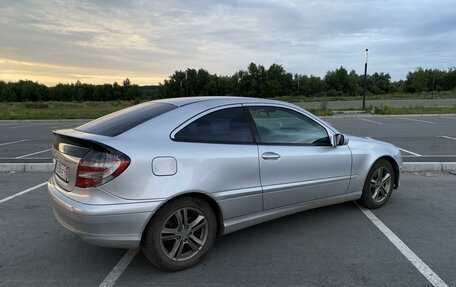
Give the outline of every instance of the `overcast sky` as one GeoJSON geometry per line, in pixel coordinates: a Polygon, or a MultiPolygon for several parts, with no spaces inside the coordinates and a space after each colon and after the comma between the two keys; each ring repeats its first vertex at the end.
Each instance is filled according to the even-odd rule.
{"type": "Polygon", "coordinates": [[[59,82],[71,82],[112,83],[129,77],[132,82],[140,84],[157,84],[175,71],[190,68],[203,68],[212,73],[230,75],[253,62],[269,67],[272,63],[282,64],[288,72],[320,76],[342,65],[363,74],[365,48],[369,49],[369,72],[389,72],[394,80],[404,79],[408,71],[418,67],[446,69],[456,65],[456,0],[410,1],[389,0],[373,1],[175,1],[120,1],[0,0],[0,80],[13,81],[27,79],[53,85],[59,82]]]}

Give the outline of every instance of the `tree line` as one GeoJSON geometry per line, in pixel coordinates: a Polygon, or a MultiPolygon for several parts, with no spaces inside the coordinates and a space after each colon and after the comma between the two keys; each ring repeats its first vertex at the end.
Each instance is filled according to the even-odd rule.
{"type": "MultiPolygon", "coordinates": [[[[328,96],[332,97],[345,96],[360,96],[363,80],[363,75],[358,75],[353,69],[349,72],[342,66],[334,70],[328,71],[324,77],[293,74],[286,71],[281,65],[273,64],[268,68],[251,62],[245,70],[241,70],[230,76],[223,76],[212,74],[203,69],[189,69],[175,72],[157,86],[140,86],[131,83],[128,78],[121,84],[116,83],[99,85],[85,84],[78,81],[73,84],[60,84],[50,87],[28,80],[21,80],[17,82],[10,82],[0,81],[0,101],[113,101],[151,99],[190,96],[226,95],[237,96],[248,96],[265,98],[287,96],[300,96],[315,97],[328,96]]],[[[418,68],[408,73],[405,80],[393,81],[388,73],[374,73],[367,76],[367,94],[383,94],[395,92],[410,93],[438,91],[446,91],[456,89],[456,68],[452,67],[446,70],[418,68]]]]}
{"type": "Polygon", "coordinates": [[[131,84],[128,78],[120,85],[116,82],[112,84],[95,85],[82,83],[78,81],[74,84],[64,84],[60,83],[53,87],[48,87],[42,84],[28,80],[21,80],[17,82],[8,82],[0,81],[0,100],[13,102],[36,101],[108,101],[137,100],[144,96],[151,98],[151,91],[156,90],[156,87],[145,86],[141,87],[135,84],[131,84]]]}
{"type": "MultiPolygon", "coordinates": [[[[219,76],[202,69],[188,69],[184,71],[177,71],[166,80],[159,84],[159,94],[163,97],[197,96],[218,95],[251,96],[264,98],[286,96],[301,96],[314,97],[329,96],[333,97],[342,96],[360,96],[363,83],[363,75],[358,75],[353,69],[349,72],[342,66],[332,71],[328,71],[324,77],[303,75],[286,72],[282,65],[273,64],[268,68],[251,62],[246,70],[241,70],[230,76],[219,76]]],[[[374,73],[367,76],[367,94],[383,94],[396,92],[407,93],[438,91],[444,91],[456,89],[456,67],[447,70],[431,69],[424,69],[420,67],[408,73],[405,80],[393,81],[388,73],[374,73]]]]}

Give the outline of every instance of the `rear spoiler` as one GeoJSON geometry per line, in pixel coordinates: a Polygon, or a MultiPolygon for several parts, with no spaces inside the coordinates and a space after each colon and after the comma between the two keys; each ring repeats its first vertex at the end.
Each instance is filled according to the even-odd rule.
{"type": "Polygon", "coordinates": [[[108,137],[90,134],[82,132],[72,129],[65,129],[63,130],[54,130],[53,133],[55,137],[55,140],[53,144],[53,148],[58,151],[68,155],[75,156],[81,158],[91,150],[100,151],[112,151],[116,150],[102,142],[110,138],[108,137]]]}

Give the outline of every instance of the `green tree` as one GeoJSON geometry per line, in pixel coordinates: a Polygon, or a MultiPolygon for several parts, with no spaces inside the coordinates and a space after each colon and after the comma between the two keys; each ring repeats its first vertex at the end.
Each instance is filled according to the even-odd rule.
{"type": "Polygon", "coordinates": [[[244,95],[247,94],[247,96],[256,97],[264,97],[266,83],[267,73],[263,65],[257,65],[252,62],[248,66],[246,75],[244,73],[244,78],[240,80],[243,81],[243,85],[241,85],[241,93],[244,92],[244,95]]]}
{"type": "Polygon", "coordinates": [[[131,84],[129,79],[127,77],[123,82],[123,86],[126,90],[127,89],[129,88],[131,84]]]}
{"type": "Polygon", "coordinates": [[[113,87],[112,85],[113,95],[113,99],[117,100],[121,100],[125,99],[124,91],[124,87],[119,85],[117,82],[114,82],[113,87]]]}
{"type": "Polygon", "coordinates": [[[370,93],[375,94],[383,94],[388,93],[392,91],[391,76],[387,73],[379,73],[375,72],[374,74],[368,76],[367,79],[368,82],[367,89],[370,93]]]}
{"type": "Polygon", "coordinates": [[[317,76],[311,75],[309,79],[309,96],[315,97],[316,96],[321,96],[325,94],[325,87],[324,82],[321,78],[317,76]]]}
{"type": "Polygon", "coordinates": [[[7,95],[6,93],[7,83],[3,81],[0,81],[0,102],[4,102],[7,101],[7,95]]]}
{"type": "Polygon", "coordinates": [[[450,90],[452,85],[448,85],[449,83],[450,82],[446,79],[449,77],[449,70],[448,72],[443,70],[435,69],[427,69],[424,71],[425,73],[426,91],[437,91],[450,90]]]}
{"type": "Polygon", "coordinates": [[[0,82],[0,100],[3,101],[10,102],[17,101],[17,97],[16,93],[13,88],[13,84],[12,83],[8,83],[1,81],[0,82]]]}
{"type": "Polygon", "coordinates": [[[324,79],[324,82],[329,95],[332,96],[353,96],[357,95],[357,86],[358,88],[357,79],[353,76],[354,71],[349,75],[346,69],[342,66],[334,71],[328,71],[324,79]]]}
{"type": "Polygon", "coordinates": [[[406,91],[409,92],[413,93],[425,91],[427,89],[426,78],[426,74],[423,68],[419,67],[413,72],[409,72],[407,75],[405,83],[406,91]]]}
{"type": "Polygon", "coordinates": [[[448,90],[452,89],[456,89],[456,67],[452,67],[450,68],[449,68],[447,73],[446,82],[445,88],[448,90]]]}
{"type": "Polygon", "coordinates": [[[294,94],[299,96],[303,95],[305,96],[309,96],[311,95],[310,78],[306,75],[301,75],[295,74],[294,79],[294,85],[296,88],[295,92],[294,94]]]}
{"type": "Polygon", "coordinates": [[[262,92],[263,96],[269,97],[290,95],[292,94],[293,82],[293,77],[291,73],[287,73],[282,65],[272,64],[267,71],[267,78],[265,88],[267,89],[262,92]]]}
{"type": "Polygon", "coordinates": [[[129,100],[139,100],[141,96],[140,92],[139,87],[138,85],[131,85],[128,89],[126,93],[126,98],[129,100]]]}

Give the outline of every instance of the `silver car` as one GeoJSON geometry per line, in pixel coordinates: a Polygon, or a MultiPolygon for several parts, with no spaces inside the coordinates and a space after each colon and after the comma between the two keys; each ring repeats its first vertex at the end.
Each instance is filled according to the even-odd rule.
{"type": "Polygon", "coordinates": [[[391,144],[374,140],[344,135],[317,117],[293,104],[265,99],[232,97],[197,97],[158,100],[137,105],[103,117],[73,129],[56,130],[53,150],[55,161],[55,172],[47,184],[55,216],[64,227],[80,236],[84,241],[105,247],[133,248],[141,246],[144,254],[153,264],[162,269],[176,271],[195,265],[211,247],[216,237],[269,220],[317,207],[355,200],[370,208],[383,206],[398,185],[402,162],[400,151],[391,144]]]}

